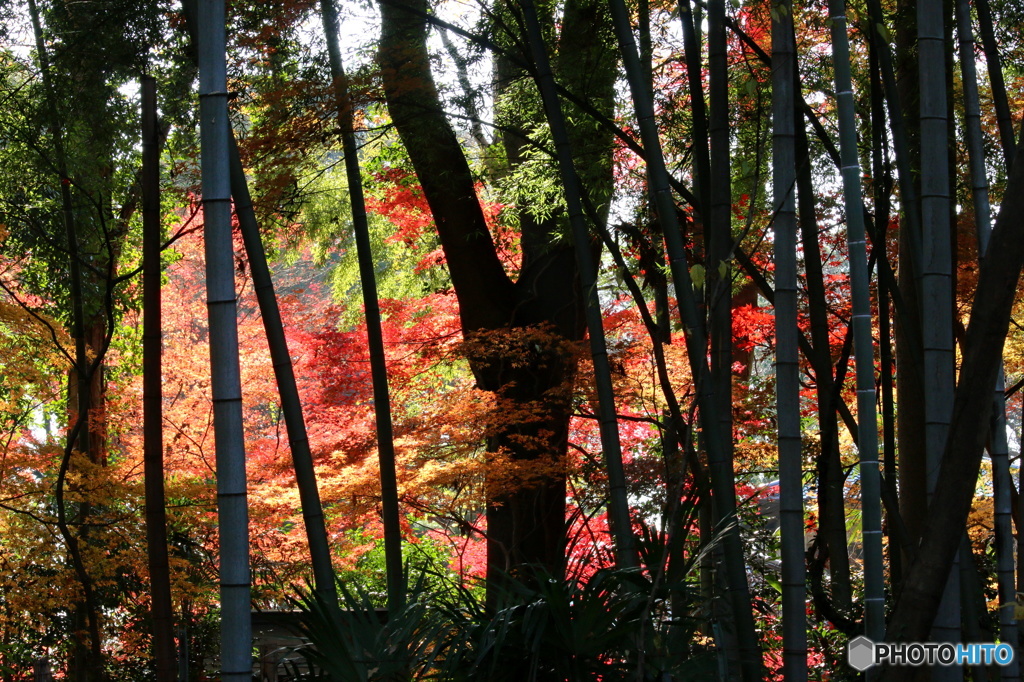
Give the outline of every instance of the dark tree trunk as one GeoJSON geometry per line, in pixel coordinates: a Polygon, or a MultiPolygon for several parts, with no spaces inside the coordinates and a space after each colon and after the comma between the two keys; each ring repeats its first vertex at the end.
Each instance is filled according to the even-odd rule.
{"type": "MultiPolygon", "coordinates": [[[[572,345],[584,337],[583,305],[571,243],[551,236],[551,223],[532,220],[525,212],[521,221],[523,261],[518,279],[513,283],[499,260],[474,189],[474,180],[459,144],[443,112],[430,68],[426,42],[426,3],[422,0],[402,0],[380,3],[383,28],[379,57],[390,114],[408,151],[432,213],[457,297],[470,365],[479,387],[496,394],[499,408],[510,417],[509,423],[488,435],[487,455],[496,465],[487,482],[488,585],[499,587],[505,574],[526,564],[537,565],[559,577],[565,566],[565,468],[572,385],[577,367],[572,345]],[[500,337],[503,350],[494,350],[500,337]],[[531,412],[530,419],[514,419],[531,412]]],[[[574,90],[589,101],[610,99],[614,76],[592,35],[604,15],[597,3],[573,2],[567,5],[563,21],[565,40],[580,42],[561,49],[572,54],[579,74],[589,65],[590,86],[574,90]]],[[[610,195],[610,170],[603,179],[601,168],[610,168],[610,140],[603,134],[578,154],[592,154],[600,162],[580,178],[596,203],[610,195]]],[[[506,137],[510,163],[515,163],[519,141],[506,137]]]]}
{"type": "MultiPolygon", "coordinates": [[[[374,418],[378,449],[388,602],[388,608],[396,612],[404,603],[401,518],[398,496],[393,429],[385,350],[381,328],[381,315],[377,291],[375,271],[356,143],[352,105],[338,41],[339,22],[333,0],[321,0],[321,10],[342,140],[359,269],[366,321],[374,400],[374,418]]],[[[315,475],[308,481],[315,488],[315,475]]],[[[329,553],[325,562],[330,566],[329,553]]]]}
{"type": "MultiPolygon", "coordinates": [[[[896,352],[896,403],[901,407],[897,412],[897,441],[899,445],[899,477],[900,511],[912,538],[919,538],[927,510],[926,450],[924,437],[925,409],[919,309],[919,229],[909,217],[909,211],[919,211],[916,201],[907,200],[901,217],[899,236],[899,292],[906,305],[905,314],[913,315],[913,319],[897,317],[895,328],[896,352]]],[[[901,116],[906,130],[906,144],[901,146],[896,138],[897,161],[907,168],[910,176],[916,178],[919,161],[910,154],[910,150],[919,148],[917,51],[911,48],[916,44],[916,25],[913,3],[900,2],[895,19],[897,50],[894,69],[899,99],[897,104],[888,96],[891,119],[901,116]]],[[[909,187],[917,195],[917,181],[904,176],[904,170],[900,167],[900,184],[904,197],[909,187]]]]}
{"type": "Polygon", "coordinates": [[[143,289],[144,321],[143,341],[144,391],[144,453],[147,550],[151,595],[151,610],[153,622],[153,657],[156,663],[157,682],[175,682],[177,670],[168,550],[164,481],[162,424],[161,291],[160,249],[161,245],[159,179],[159,129],[157,119],[155,79],[147,77],[142,80],[143,126],[143,289]]]}

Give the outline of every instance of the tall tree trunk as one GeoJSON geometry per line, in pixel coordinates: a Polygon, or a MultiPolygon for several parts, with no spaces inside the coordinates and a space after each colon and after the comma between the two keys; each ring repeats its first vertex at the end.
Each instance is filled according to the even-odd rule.
{"type": "Polygon", "coordinates": [[[153,625],[153,656],[156,663],[156,682],[172,682],[176,681],[177,667],[167,539],[167,527],[164,488],[162,402],[161,266],[160,261],[161,238],[160,201],[159,133],[155,79],[147,76],[142,81],[143,217],[143,354],[144,460],[147,545],[153,625]]]}
{"type": "MultiPolygon", "coordinates": [[[[709,206],[705,221],[707,251],[705,262],[705,288],[710,348],[710,390],[713,396],[710,405],[713,410],[705,428],[716,427],[719,447],[709,452],[709,465],[721,471],[720,476],[732,480],[734,459],[732,409],[732,334],[731,321],[732,271],[731,267],[732,245],[731,158],[729,125],[729,92],[724,0],[709,2],[708,24],[709,119],[708,124],[710,160],[709,179],[709,206]]],[[[715,521],[721,523],[725,516],[720,506],[715,521]]]]}
{"type": "Polygon", "coordinates": [[[877,441],[877,428],[870,291],[870,272],[867,261],[864,216],[861,191],[854,101],[851,78],[845,3],[841,0],[830,0],[830,12],[837,101],[838,108],[844,203],[847,227],[852,297],[852,318],[856,372],[859,464],[861,477],[862,527],[864,562],[865,634],[875,641],[880,641],[884,633],[884,561],[882,551],[881,510],[881,491],[877,441]]]}
{"type": "Polygon", "coordinates": [[[609,481],[608,515],[615,546],[617,566],[634,569],[638,564],[630,517],[612,381],[597,290],[597,267],[591,250],[590,237],[583,213],[581,186],[574,166],[572,150],[564,115],[562,111],[535,7],[532,0],[521,0],[527,37],[536,69],[535,76],[555,145],[560,177],[563,182],[581,287],[585,298],[586,319],[597,389],[601,444],[609,481]]]}
{"type": "MultiPolygon", "coordinates": [[[[571,402],[568,389],[576,372],[575,363],[565,343],[583,339],[583,304],[571,244],[552,238],[551,225],[521,220],[523,264],[514,284],[501,265],[475,193],[474,178],[441,107],[426,48],[426,3],[422,0],[391,0],[380,4],[383,25],[379,56],[389,111],[411,159],[434,218],[458,301],[463,332],[471,349],[469,361],[479,387],[494,393],[507,412],[528,409],[536,418],[504,427],[489,436],[487,447],[492,462],[502,452],[531,473],[529,484],[494,471],[487,484],[488,586],[492,605],[509,571],[527,564],[540,565],[555,576],[563,574],[565,562],[565,463],[571,402]],[[475,341],[504,336],[510,351],[488,352],[488,344],[475,341]],[[517,363],[506,361],[515,354],[517,363]]],[[[569,2],[564,11],[561,48],[575,64],[570,80],[581,99],[603,110],[611,111],[615,75],[610,53],[592,35],[607,30],[602,4],[589,1],[569,2]]],[[[588,135],[589,174],[581,178],[597,205],[606,205],[611,189],[611,137],[582,128],[569,135],[588,135]]]]}
{"type": "Polygon", "coordinates": [[[338,41],[339,24],[333,0],[321,0],[321,13],[327,44],[343,146],[364,305],[374,398],[374,409],[381,483],[387,584],[389,609],[399,609],[405,602],[402,554],[402,540],[389,390],[373,255],[371,246],[354,129],[354,117],[338,41]]]}
{"type": "Polygon", "coordinates": [[[225,51],[225,12],[223,0],[199,3],[198,30],[202,195],[205,242],[212,396],[214,411],[220,556],[221,648],[221,678],[227,682],[249,682],[252,674],[252,641],[247,493],[234,276],[234,253],[231,229],[231,197],[229,159],[230,130],[228,117],[225,51]]]}
{"type": "Polygon", "coordinates": [[[713,2],[709,4],[708,61],[709,83],[710,203],[706,222],[708,250],[706,262],[706,303],[709,314],[709,330],[712,380],[714,384],[716,415],[721,432],[719,436],[726,444],[725,456],[732,459],[731,313],[731,269],[728,263],[731,255],[732,240],[731,163],[729,125],[729,93],[724,4],[713,2]]]}
{"type": "MultiPolygon", "coordinates": [[[[76,681],[102,680],[104,676],[99,608],[92,579],[86,567],[80,545],[81,538],[72,532],[65,499],[65,486],[75,448],[88,456],[90,452],[90,411],[91,375],[100,362],[93,363],[88,356],[85,329],[84,297],[77,228],[61,122],[40,15],[35,0],[29,0],[29,8],[46,102],[46,110],[58,175],[71,283],[72,335],[75,340],[75,353],[69,389],[69,405],[73,411],[69,433],[55,484],[58,529],[68,549],[69,558],[82,589],[82,601],[74,606],[73,617],[76,628],[70,673],[76,681]],[[88,631],[88,641],[81,637],[77,625],[84,620],[88,631]]],[[[79,523],[83,522],[88,509],[84,502],[79,510],[79,523]]]]}
{"type": "Polygon", "coordinates": [[[791,1],[783,0],[772,4],[772,42],[773,196],[774,214],[776,369],[780,511],[783,650],[784,680],[795,682],[807,679],[806,585],[802,463],[803,459],[800,401],[798,334],[797,226],[794,194],[796,186],[795,101],[793,95],[796,78],[795,42],[791,1]]]}
{"type": "MultiPolygon", "coordinates": [[[[920,283],[925,399],[925,438],[927,454],[929,505],[933,499],[939,464],[949,429],[955,380],[955,365],[953,332],[952,265],[949,184],[947,149],[947,109],[945,63],[944,9],[942,0],[921,0],[917,5],[920,105],[922,254],[920,283]]],[[[934,625],[933,641],[960,642],[959,574],[955,569],[950,575],[940,614],[934,625]]],[[[939,675],[945,680],[962,677],[949,669],[939,675]]]]}

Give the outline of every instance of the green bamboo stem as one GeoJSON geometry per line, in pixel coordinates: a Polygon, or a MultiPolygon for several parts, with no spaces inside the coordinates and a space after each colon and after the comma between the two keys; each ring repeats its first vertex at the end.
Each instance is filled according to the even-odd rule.
{"type": "Polygon", "coordinates": [[[830,0],[829,7],[838,112],[844,203],[848,237],[847,241],[853,304],[852,318],[855,354],[858,418],[858,448],[861,479],[862,521],[864,552],[865,634],[875,641],[881,641],[884,635],[884,560],[882,552],[881,509],[881,482],[878,457],[873,345],[871,330],[870,272],[868,268],[865,229],[861,190],[854,100],[851,80],[849,45],[844,0],[830,0]]]}
{"type": "MultiPolygon", "coordinates": [[[[952,419],[953,395],[955,387],[955,361],[952,316],[953,307],[951,270],[952,266],[949,186],[949,169],[946,144],[948,127],[946,98],[944,13],[942,0],[921,0],[917,5],[920,100],[920,162],[922,258],[920,262],[921,308],[923,350],[927,484],[929,507],[933,504],[940,463],[952,419]]],[[[959,572],[954,563],[933,632],[934,642],[960,642],[959,572]]],[[[951,668],[935,672],[945,679],[960,678],[951,668]]]]}
{"type": "Polygon", "coordinates": [[[221,679],[227,682],[250,682],[252,674],[252,640],[247,495],[234,276],[234,251],[231,230],[231,196],[229,166],[229,135],[225,51],[225,10],[223,0],[209,0],[198,5],[202,198],[204,224],[211,365],[211,385],[214,411],[220,556],[221,642],[221,679]]]}
{"type": "Polygon", "coordinates": [[[402,540],[391,408],[375,271],[355,136],[352,105],[338,41],[339,22],[333,0],[321,0],[321,8],[341,132],[365,314],[374,398],[374,407],[382,497],[382,512],[384,529],[386,574],[389,610],[401,608],[405,601],[405,582],[403,577],[402,540]]]}
{"type": "Polygon", "coordinates": [[[798,330],[797,225],[794,193],[796,178],[795,110],[793,92],[796,79],[795,43],[791,0],[779,0],[772,7],[772,111],[773,131],[772,162],[774,221],[776,366],[780,515],[783,652],[783,674],[786,682],[799,682],[807,679],[806,584],[802,464],[803,458],[800,401],[798,330]]]}
{"type": "Polygon", "coordinates": [[[161,243],[159,141],[156,99],[156,81],[147,75],[142,80],[142,143],[143,165],[142,175],[143,209],[143,306],[144,318],[143,341],[143,414],[146,534],[153,628],[152,648],[158,682],[175,682],[177,670],[167,537],[163,457],[161,287],[162,274],[160,260],[161,243]]]}

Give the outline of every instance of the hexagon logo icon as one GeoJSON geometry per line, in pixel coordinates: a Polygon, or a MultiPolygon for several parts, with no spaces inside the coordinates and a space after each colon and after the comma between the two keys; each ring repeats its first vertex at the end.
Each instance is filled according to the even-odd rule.
{"type": "Polygon", "coordinates": [[[860,672],[864,671],[871,667],[874,663],[874,642],[865,636],[861,635],[850,641],[848,645],[848,662],[851,667],[860,672]]]}

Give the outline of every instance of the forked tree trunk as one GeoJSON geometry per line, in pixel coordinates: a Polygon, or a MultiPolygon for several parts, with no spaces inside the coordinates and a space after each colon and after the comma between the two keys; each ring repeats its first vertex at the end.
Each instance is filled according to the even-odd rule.
{"type": "MultiPolygon", "coordinates": [[[[488,599],[493,607],[510,570],[530,564],[562,576],[565,564],[565,460],[571,402],[568,389],[577,369],[567,343],[583,339],[583,304],[571,245],[551,238],[553,224],[522,219],[522,267],[515,283],[508,277],[498,257],[475,192],[473,176],[441,106],[426,47],[427,4],[422,0],[390,0],[381,3],[382,31],[379,58],[389,111],[409,155],[432,213],[459,304],[460,318],[465,338],[483,351],[470,353],[469,362],[480,388],[494,392],[506,411],[529,409],[535,418],[501,426],[489,435],[487,447],[492,462],[503,452],[516,466],[537,474],[528,485],[495,470],[487,481],[488,599]],[[488,351],[493,345],[472,342],[491,336],[500,336],[511,351],[488,351]]],[[[573,68],[572,88],[599,109],[610,111],[614,85],[613,52],[599,49],[602,44],[590,35],[607,30],[601,2],[570,2],[565,5],[562,39],[573,46],[563,67],[573,68]]],[[[611,183],[611,139],[603,131],[587,139],[595,164],[583,180],[597,205],[606,205],[611,183]]]]}

